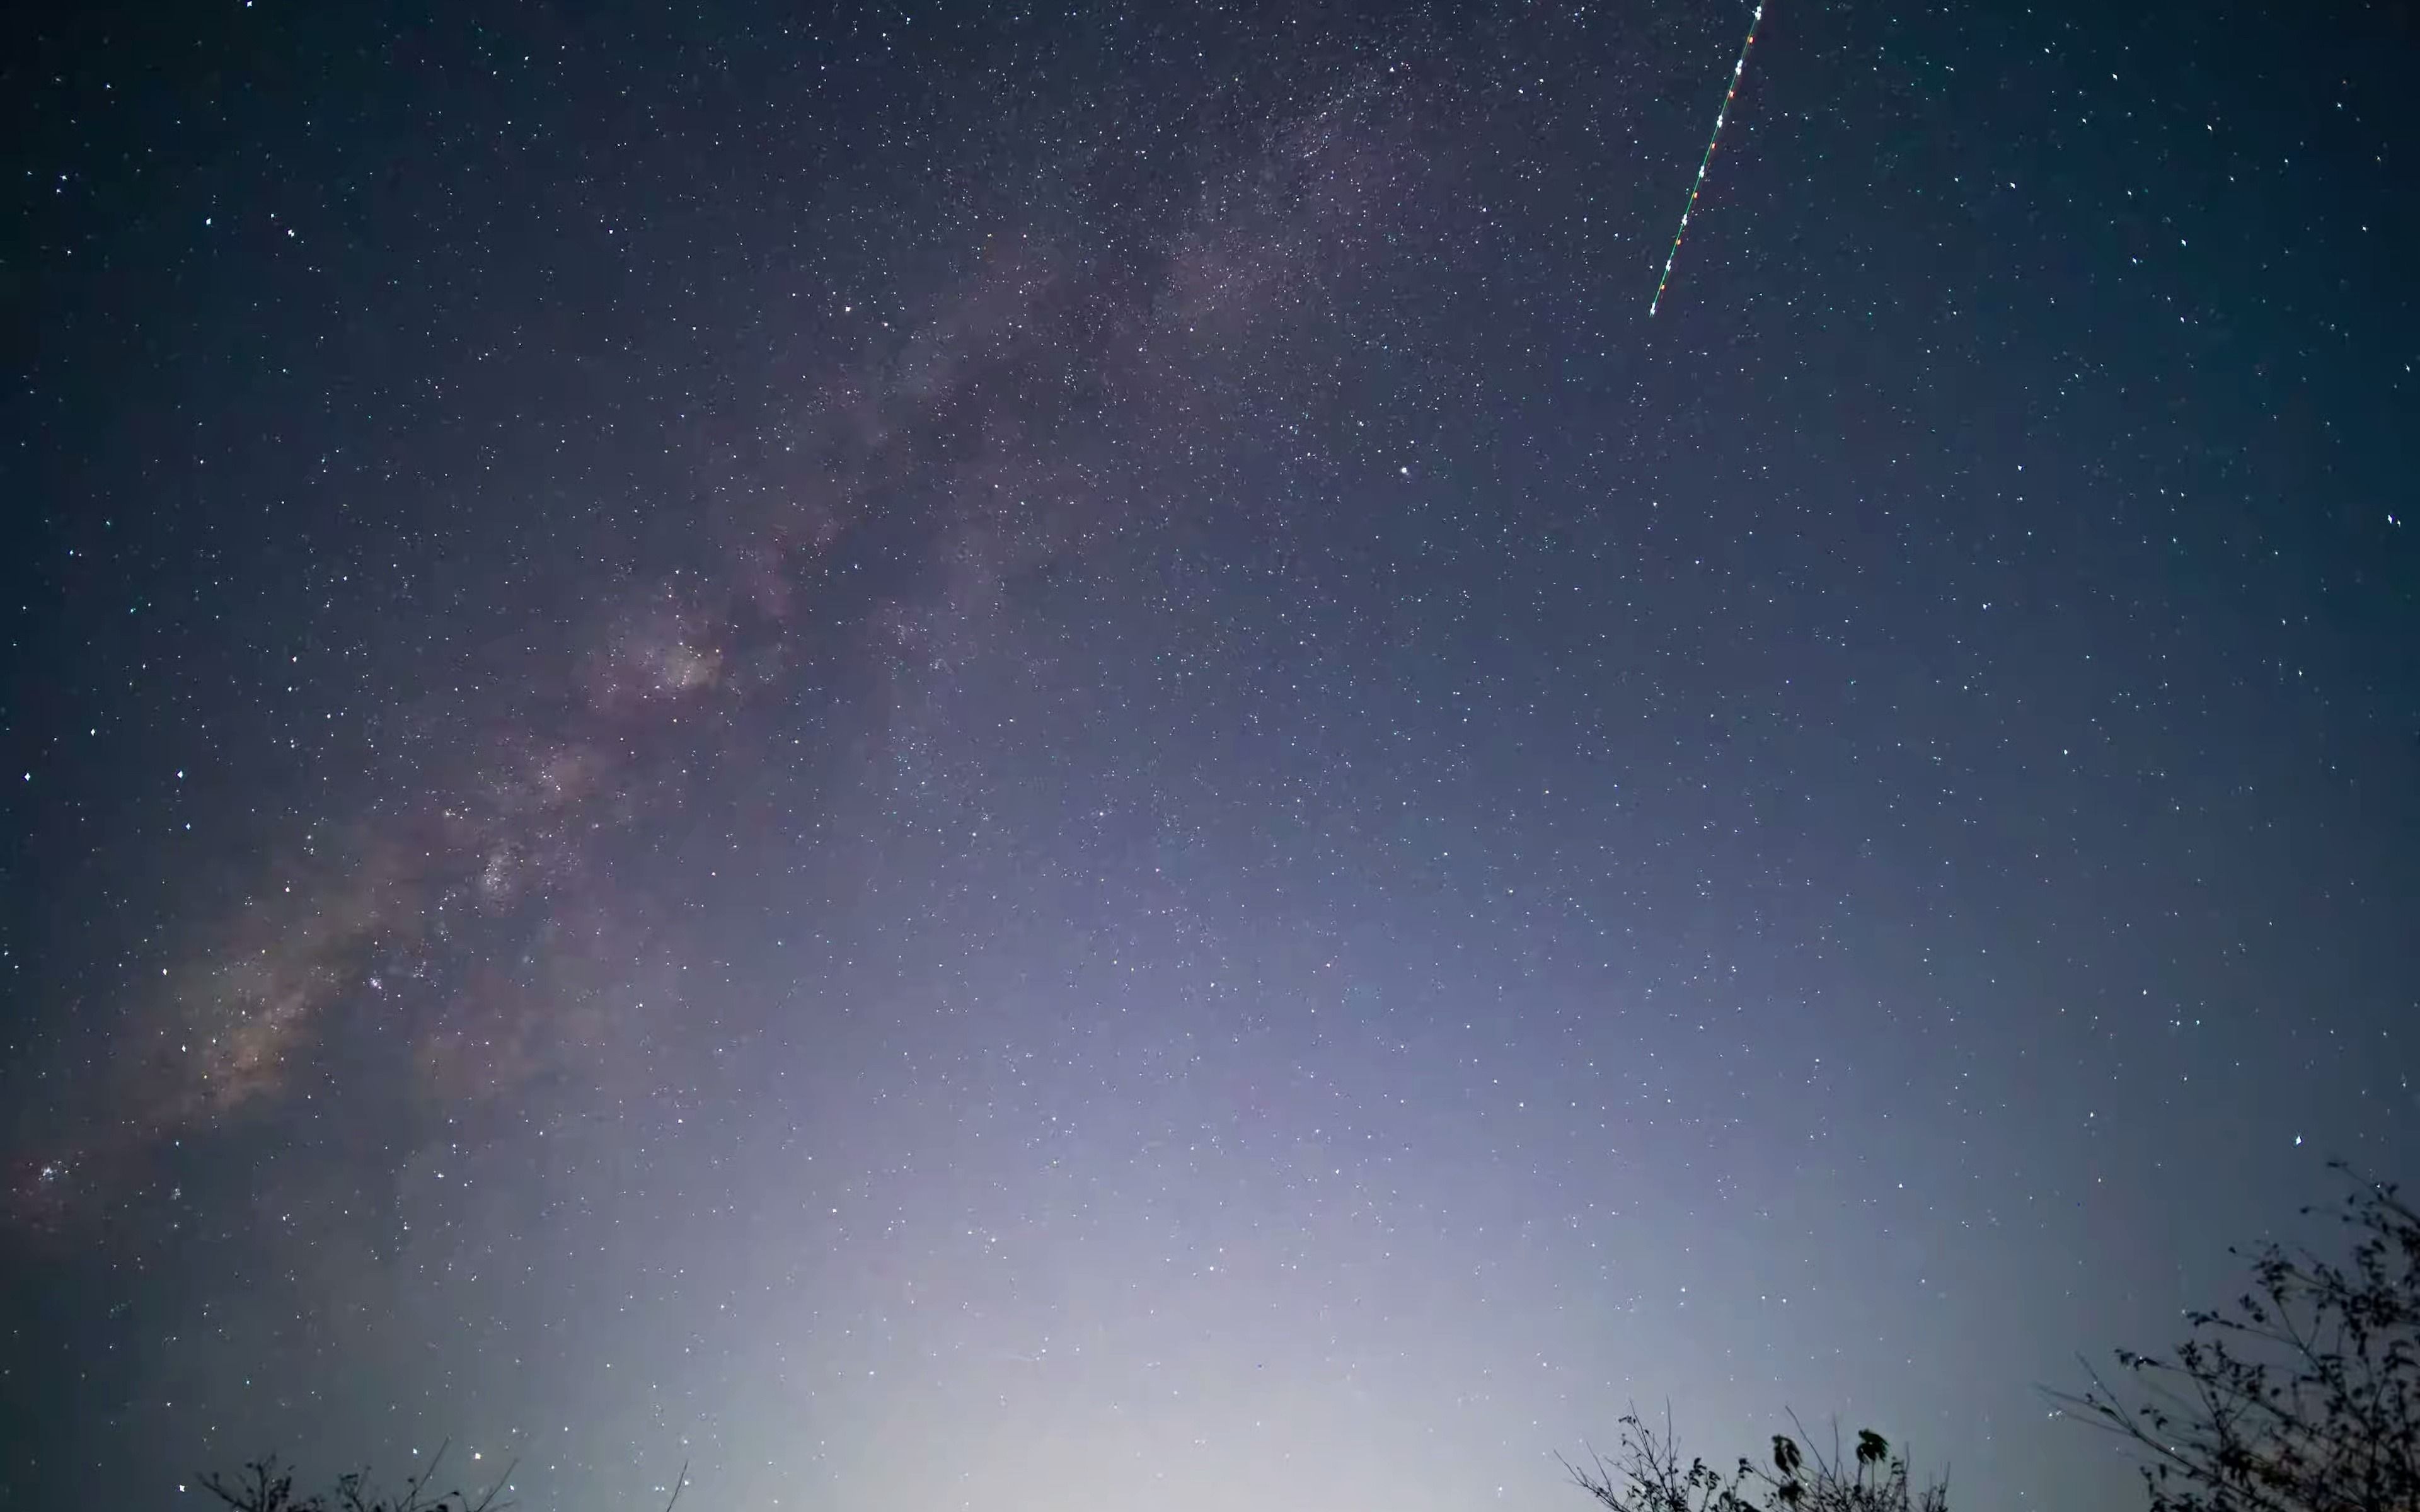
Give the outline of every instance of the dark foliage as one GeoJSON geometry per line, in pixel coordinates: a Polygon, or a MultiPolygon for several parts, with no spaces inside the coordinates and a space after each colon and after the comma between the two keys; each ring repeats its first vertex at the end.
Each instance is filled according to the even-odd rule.
{"type": "Polygon", "coordinates": [[[1854,1451],[1844,1452],[1837,1438],[1827,1457],[1793,1420],[1794,1434],[1774,1436],[1770,1470],[1742,1458],[1728,1475],[1696,1458],[1683,1466],[1668,1419],[1660,1437],[1634,1412],[1622,1417],[1621,1442],[1612,1464],[1592,1452],[1586,1467],[1563,1461],[1575,1483],[1612,1512],[1946,1512],[1947,1486],[1936,1482],[1918,1490],[1912,1485],[1905,1458],[1892,1455],[1885,1438],[1870,1430],[1859,1430],[1854,1451]]]}
{"type": "Polygon", "coordinates": [[[2140,1387],[2133,1398],[2124,1396],[2087,1365],[2088,1389],[2052,1395],[2071,1414],[2121,1435],[2144,1451],[2152,1512],[2413,1512],[2420,1507],[2420,1215],[2389,1185],[2359,1180],[2340,1163],[2334,1166],[2355,1184],[2336,1214],[2354,1238],[2350,1262],[2341,1266],[2272,1242],[2252,1257],[2253,1288],[2227,1309],[2187,1314],[2194,1336],[2168,1358],[2120,1350],[2116,1358],[2140,1387]]]}
{"type": "MultiPolygon", "coordinates": [[[[512,1504],[500,1498],[513,1471],[509,1466],[488,1491],[475,1496],[457,1489],[430,1498],[427,1490],[444,1458],[445,1447],[442,1445],[425,1471],[405,1482],[400,1493],[391,1498],[372,1490],[364,1473],[349,1473],[340,1477],[331,1491],[297,1497],[291,1473],[274,1457],[247,1464],[240,1475],[230,1478],[212,1473],[202,1476],[200,1483],[229,1512],[502,1512],[512,1504]]],[[[664,1511],[673,1512],[687,1483],[688,1465],[684,1464],[664,1511]]]]}
{"type": "Polygon", "coordinates": [[[400,1494],[391,1499],[372,1490],[364,1473],[349,1473],[340,1477],[331,1492],[296,1497],[292,1473],[274,1457],[247,1464],[240,1476],[230,1479],[215,1473],[204,1474],[199,1483],[231,1512],[500,1512],[510,1504],[498,1499],[512,1471],[509,1466],[492,1489],[476,1498],[456,1489],[430,1499],[426,1492],[443,1460],[445,1446],[442,1446],[420,1475],[406,1480],[400,1494]]]}

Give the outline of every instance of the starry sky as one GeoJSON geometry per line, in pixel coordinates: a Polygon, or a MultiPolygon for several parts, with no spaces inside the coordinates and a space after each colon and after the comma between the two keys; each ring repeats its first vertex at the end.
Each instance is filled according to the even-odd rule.
{"type": "Polygon", "coordinates": [[[2411,1173],[2420,823],[2419,383],[2411,7],[1772,3],[1658,314],[1647,306],[1748,22],[1733,0],[1599,5],[333,5],[212,0],[193,7],[53,7],[6,47],[6,698],[0,1505],[196,1508],[195,1472],[280,1449],[312,1475],[449,1461],[540,1508],[657,1506],[684,1461],[709,1508],[1408,1512],[1581,1505],[1557,1464],[1638,1402],[1719,1460],[1801,1415],[1882,1428],[1976,1508],[2133,1506],[2126,1466],[2037,1392],[2234,1292],[2227,1255],[2329,1193],[2326,1158],[2411,1173]]]}

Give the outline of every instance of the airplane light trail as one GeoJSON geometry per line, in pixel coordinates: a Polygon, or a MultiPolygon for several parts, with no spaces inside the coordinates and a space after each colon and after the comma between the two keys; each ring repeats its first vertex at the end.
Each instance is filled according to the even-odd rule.
{"type": "Polygon", "coordinates": [[[1741,82],[1749,52],[1753,45],[1764,10],[1763,0],[1758,0],[1749,28],[1694,182],[1653,297],[1651,301],[1651,317],[1657,311],[1717,144],[1741,82]]]}

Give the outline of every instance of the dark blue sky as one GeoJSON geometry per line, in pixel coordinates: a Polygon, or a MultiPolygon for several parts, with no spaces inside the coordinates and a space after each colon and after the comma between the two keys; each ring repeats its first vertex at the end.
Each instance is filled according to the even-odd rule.
{"type": "Polygon", "coordinates": [[[197,1505],[193,1473],[281,1448],[314,1473],[454,1450],[538,1507],[655,1504],[684,1459],[711,1506],[1433,1510],[1578,1504],[1552,1458],[1668,1399],[1686,1446],[1722,1459],[1800,1414],[1882,1427],[1977,1508],[2132,1506],[2126,1468],[2036,1391],[2237,1289],[2226,1253],[2332,1193],[2322,1160],[2410,1172],[2420,763],[2412,478],[2419,341],[2410,8],[1833,7],[1774,0],[1658,315],[1646,308],[1748,18],[1738,6],[963,8],[790,15],[773,7],[313,7],[263,3],[52,16],[7,47],[9,577],[3,1125],[9,1165],[2,1504],[197,1505]]]}

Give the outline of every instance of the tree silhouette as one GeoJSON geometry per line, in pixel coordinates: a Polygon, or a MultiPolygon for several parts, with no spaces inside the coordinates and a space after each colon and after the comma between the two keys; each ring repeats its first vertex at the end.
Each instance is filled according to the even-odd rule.
{"type": "Polygon", "coordinates": [[[2420,1217],[2392,1185],[2359,1180],[2342,1161],[2330,1165],[2355,1184],[2336,1215],[2356,1236],[2349,1265],[2270,1242],[2252,1260],[2254,1286],[2228,1309],[2188,1313],[2194,1336],[2168,1358],[2118,1350],[2118,1362],[2141,1383],[2131,1402],[2086,1363],[2087,1389],[2050,1395],[2071,1415],[2120,1435],[2144,1450],[2152,1512],[2412,1512],[2420,1507],[2420,1217]]]}
{"type": "Polygon", "coordinates": [[[1936,1481],[1917,1491],[1912,1484],[1906,1458],[1892,1454],[1885,1439],[1870,1429],[1859,1430],[1854,1451],[1845,1453],[1837,1439],[1828,1457],[1814,1445],[1793,1415],[1793,1433],[1773,1436],[1770,1470],[1742,1458],[1729,1475],[1694,1458],[1684,1467],[1668,1417],[1661,1437],[1633,1411],[1622,1418],[1620,1444],[1612,1463],[1592,1452],[1585,1467],[1562,1460],[1574,1482],[1612,1512],[1947,1512],[1947,1486],[1936,1481]]]}

